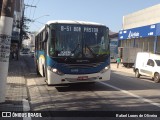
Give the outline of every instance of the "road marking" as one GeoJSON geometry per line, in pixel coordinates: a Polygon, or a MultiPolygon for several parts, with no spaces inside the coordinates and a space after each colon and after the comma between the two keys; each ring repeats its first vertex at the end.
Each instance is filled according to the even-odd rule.
{"type": "Polygon", "coordinates": [[[28,100],[24,99],[23,100],[23,111],[30,111],[30,108],[28,100]]]}
{"type": "Polygon", "coordinates": [[[112,88],[122,92],[129,95],[139,99],[142,101],[148,102],[150,104],[155,106],[160,107],[160,104],[158,103],[156,103],[150,100],[137,95],[127,91],[119,88],[111,85],[103,82],[98,82],[104,85],[112,88]]]}
{"type": "MultiPolygon", "coordinates": [[[[23,101],[23,110],[24,112],[29,111],[30,111],[30,106],[28,100],[24,99],[23,99],[22,103],[23,101]]],[[[23,117],[23,120],[32,120],[31,117],[23,117]]]]}
{"type": "MultiPolygon", "coordinates": [[[[147,77],[141,76],[143,77],[138,78],[131,76],[124,76],[130,78],[130,79],[134,79],[143,81],[148,82],[155,84],[155,82],[154,81],[150,79],[150,77],[145,76],[147,77]]],[[[123,75],[124,74],[120,74],[117,72],[119,75],[123,75]]],[[[126,71],[125,75],[127,73],[126,71]]],[[[123,71],[123,73],[124,73],[124,72],[123,71]]]]}

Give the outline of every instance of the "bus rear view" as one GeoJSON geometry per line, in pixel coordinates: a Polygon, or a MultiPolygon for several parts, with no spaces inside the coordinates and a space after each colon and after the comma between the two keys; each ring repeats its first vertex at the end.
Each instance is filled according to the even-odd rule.
{"type": "Polygon", "coordinates": [[[35,54],[37,73],[40,73],[42,76],[46,77],[46,81],[48,85],[59,84],[73,83],[82,82],[90,82],[105,81],[110,79],[110,59],[109,36],[109,29],[105,26],[101,24],[88,22],[78,21],[51,21],[47,23],[47,24],[36,36],[36,50],[35,54]]]}

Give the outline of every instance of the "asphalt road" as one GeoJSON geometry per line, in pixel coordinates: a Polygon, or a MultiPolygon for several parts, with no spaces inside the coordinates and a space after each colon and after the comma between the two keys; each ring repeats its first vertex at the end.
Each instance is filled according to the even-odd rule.
{"type": "MultiPolygon", "coordinates": [[[[105,111],[108,115],[110,112],[107,113],[106,111],[119,111],[117,112],[124,111],[143,111],[141,112],[148,111],[160,111],[160,84],[152,82],[150,78],[144,77],[140,79],[135,78],[133,74],[125,72],[116,71],[112,71],[111,76],[111,80],[104,82],[100,82],[93,84],[77,84],[66,86],[47,86],[44,80],[45,78],[36,75],[34,65],[33,59],[29,56],[23,56],[24,63],[26,67],[26,73],[25,78],[27,82],[28,92],[29,97],[30,107],[32,111],[89,111],[93,111],[87,114],[94,114],[98,111],[100,112],[105,111]]],[[[146,118],[133,117],[132,120],[139,119],[158,120],[159,118],[146,117],[146,118]]],[[[101,118],[97,117],[92,118],[88,117],[87,120],[90,119],[94,120],[104,119],[104,117],[101,118]]],[[[124,119],[122,118],[106,118],[109,119],[117,120],[115,119],[124,119]]],[[[65,120],[66,118],[60,118],[65,120]]],[[[56,119],[60,119],[59,117],[56,119]]],[[[126,119],[128,118],[123,118],[126,119]]]]}

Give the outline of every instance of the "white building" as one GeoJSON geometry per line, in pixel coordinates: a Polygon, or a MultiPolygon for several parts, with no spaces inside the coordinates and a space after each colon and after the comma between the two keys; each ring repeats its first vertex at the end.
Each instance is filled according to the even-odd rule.
{"type": "Polygon", "coordinates": [[[135,12],[128,15],[123,16],[123,26],[122,30],[119,31],[119,43],[120,47],[133,47],[140,48],[144,51],[146,52],[150,52],[160,54],[160,16],[159,12],[160,10],[160,4],[158,4],[135,12]]]}
{"type": "Polygon", "coordinates": [[[139,27],[153,24],[158,23],[160,23],[160,15],[159,10],[160,12],[160,4],[156,5],[143,9],[127,15],[123,16],[123,28],[121,29],[129,29],[139,27]]]}
{"type": "Polygon", "coordinates": [[[34,34],[30,34],[28,39],[23,40],[22,43],[23,48],[29,48],[31,50],[29,51],[34,51],[35,47],[35,35],[34,34]]]}

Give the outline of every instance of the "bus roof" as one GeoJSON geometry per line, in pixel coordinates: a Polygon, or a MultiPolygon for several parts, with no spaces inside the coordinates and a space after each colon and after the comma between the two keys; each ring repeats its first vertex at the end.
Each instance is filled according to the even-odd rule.
{"type": "MultiPolygon", "coordinates": [[[[57,23],[58,24],[74,24],[87,25],[93,25],[104,26],[106,25],[94,22],[83,21],[71,20],[51,20],[53,21],[48,21],[46,24],[48,25],[56,23],[55,24],[57,23]]],[[[36,35],[40,32],[46,27],[44,25],[37,33],[36,35]]]]}
{"type": "Polygon", "coordinates": [[[71,20],[54,20],[52,21],[48,21],[47,23],[48,25],[54,23],[67,24],[75,24],[88,25],[97,25],[104,26],[106,25],[94,22],[83,21],[71,20]]]}

